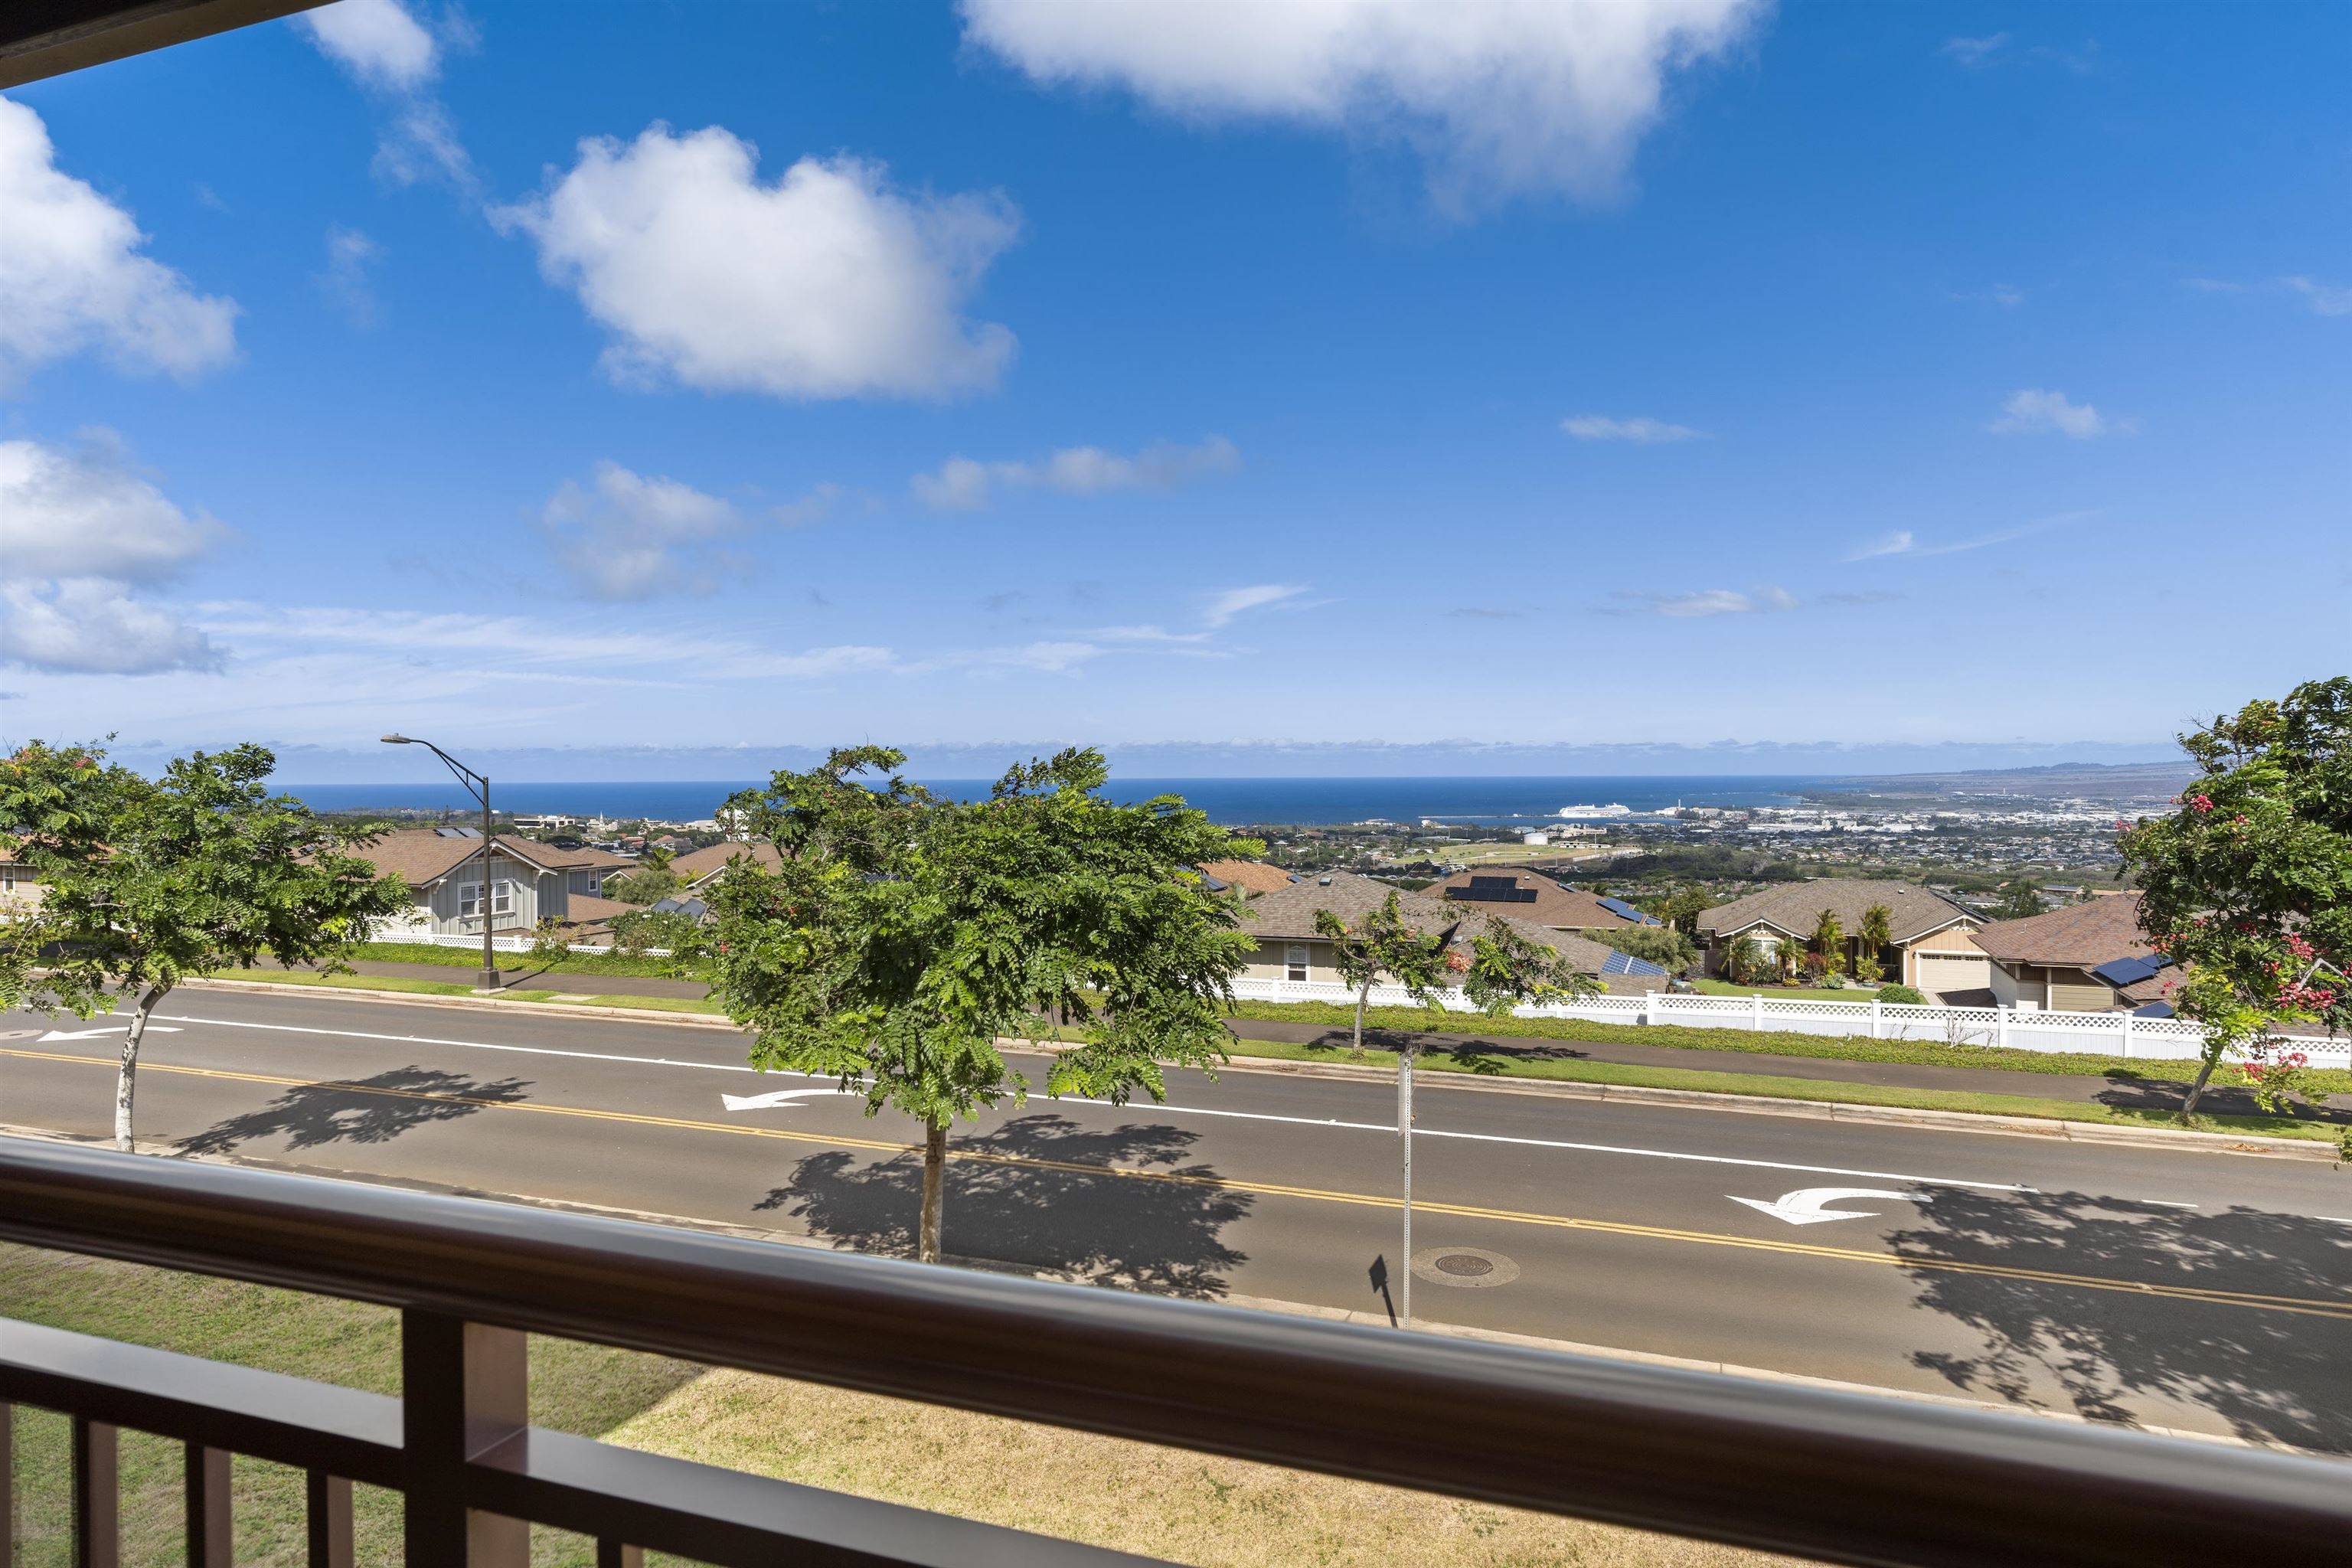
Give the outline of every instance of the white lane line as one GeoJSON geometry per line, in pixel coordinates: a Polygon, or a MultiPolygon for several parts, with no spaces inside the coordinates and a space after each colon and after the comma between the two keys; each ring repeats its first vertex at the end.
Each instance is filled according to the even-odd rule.
{"type": "Polygon", "coordinates": [[[2352,1226],[2352,1217],[2317,1215],[2314,1217],[2324,1221],[2352,1226]]]}
{"type": "MultiPolygon", "coordinates": [[[[2027,1193],[2039,1190],[2023,1184],[1919,1176],[1912,1174],[1582,1142],[1424,1128],[1415,1130],[1418,1136],[1819,1174],[1856,1176],[1923,1184],[2027,1193]]],[[[213,1024],[223,1026],[404,1044],[426,1044],[628,1064],[688,1068],[740,1073],[757,1072],[747,1065],[696,1062],[474,1041],[173,1016],[178,1021],[213,1024]]],[[[1150,1108],[1154,1114],[1180,1114],[1395,1134],[1394,1122],[1373,1123],[1163,1104],[1150,1108]]],[[[1111,1101],[1063,1095],[1059,1102],[1124,1110],[1111,1101]]],[[[767,1076],[811,1078],[814,1075],[776,1069],[767,1076]]]]}

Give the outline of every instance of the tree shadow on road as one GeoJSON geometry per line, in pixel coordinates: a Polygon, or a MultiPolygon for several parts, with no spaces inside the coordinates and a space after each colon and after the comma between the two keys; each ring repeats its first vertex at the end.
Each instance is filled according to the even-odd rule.
{"type": "MultiPolygon", "coordinates": [[[[1421,1034],[1399,1030],[1367,1028],[1363,1045],[1371,1049],[1398,1052],[1417,1040],[1421,1045],[1423,1058],[1447,1057],[1467,1071],[1488,1076],[1509,1073],[1529,1062],[1591,1059],[1591,1052],[1565,1043],[1530,1038],[1489,1039],[1421,1034]]],[[[1337,1058],[1349,1058],[1354,1041],[1350,1030],[1334,1027],[1300,1043],[1312,1050],[1330,1052],[1337,1058]]]]}
{"type": "Polygon", "coordinates": [[[223,1154],[256,1141],[283,1139],[289,1151],[308,1150],[336,1142],[372,1144],[387,1142],[415,1126],[467,1117],[490,1105],[513,1103],[524,1100],[530,1080],[509,1079],[488,1082],[464,1075],[411,1066],[349,1081],[301,1085],[289,1089],[264,1107],[225,1121],[180,1142],[180,1152],[190,1154],[223,1154]]]}
{"type": "Polygon", "coordinates": [[[2238,1207],[2210,1215],[2076,1194],[2013,1194],[1940,1189],[1922,1212],[1922,1223],[1889,1238],[1921,1290],[1920,1302],[1983,1336],[1976,1355],[1918,1352],[1911,1359],[1969,1394],[2034,1406],[2052,1380],[2078,1415],[2130,1424],[2133,1398],[2168,1398],[2216,1413],[2242,1438],[2352,1451],[2352,1226],[2238,1207]],[[1970,1265],[2334,1305],[2342,1315],[2197,1300],[1964,1271],[1970,1265]]]}
{"type": "MultiPolygon", "coordinates": [[[[2162,1076],[2134,1068],[2117,1068],[2102,1075],[2111,1086],[2095,1096],[2100,1103],[2117,1108],[2178,1111],[2185,1102],[2191,1080],[2187,1077],[2162,1076]]],[[[2199,1115],[2269,1116],[2277,1114],[2261,1104],[2249,1087],[2224,1084],[2210,1085],[2199,1103],[2199,1115]]],[[[2340,1125],[2352,1124],[2352,1105],[2336,1104],[2348,1097],[2338,1095],[2318,1109],[2297,1104],[2290,1113],[2294,1119],[2340,1125]]]]}
{"type": "MultiPolygon", "coordinates": [[[[1253,1198],[1220,1186],[1210,1165],[1181,1163],[1198,1134],[1168,1125],[1127,1124],[1108,1131],[1085,1128],[1056,1113],[1016,1117],[984,1132],[953,1138],[945,1177],[943,1242],[945,1252],[1066,1274],[1081,1281],[1159,1294],[1213,1299],[1227,1291],[1226,1273],[1247,1259],[1218,1240],[1222,1228],[1249,1213],[1253,1198]]],[[[789,1184],[772,1190],[757,1207],[789,1212],[843,1250],[903,1255],[914,1253],[922,1176],[920,1155],[913,1151],[876,1163],[848,1152],[817,1153],[800,1162],[789,1184]]]]}

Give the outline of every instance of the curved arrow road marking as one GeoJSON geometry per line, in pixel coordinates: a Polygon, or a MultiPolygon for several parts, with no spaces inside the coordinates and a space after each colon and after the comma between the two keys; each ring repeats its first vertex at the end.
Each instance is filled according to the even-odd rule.
{"type": "Polygon", "coordinates": [[[1790,1224],[1801,1226],[1847,1218],[1875,1217],[1875,1212],[1829,1208],[1827,1204],[1852,1198],[1877,1198],[1896,1201],[1926,1202],[1927,1195],[1876,1189],[1821,1187],[1796,1190],[1772,1201],[1732,1195],[1731,1200],[1790,1224]]]}
{"type": "MultiPolygon", "coordinates": [[[[105,1037],[112,1033],[128,1031],[128,1021],[77,1031],[52,1030],[39,1036],[39,1043],[105,1037]]],[[[148,1027],[147,1033],[169,1033],[183,1032],[179,1027],[151,1024],[148,1027]]]]}
{"type": "Polygon", "coordinates": [[[816,1097],[838,1097],[843,1091],[834,1088],[778,1090],[753,1096],[740,1097],[722,1093],[721,1098],[726,1109],[730,1112],[775,1108],[790,1109],[795,1101],[816,1097]]]}

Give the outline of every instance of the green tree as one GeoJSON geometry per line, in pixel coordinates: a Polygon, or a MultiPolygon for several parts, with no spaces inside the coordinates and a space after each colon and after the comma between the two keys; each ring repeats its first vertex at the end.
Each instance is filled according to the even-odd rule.
{"type": "Polygon", "coordinates": [[[2003,921],[2028,918],[2046,912],[2038,885],[2030,879],[2020,878],[2002,883],[2000,897],[1990,911],[1991,920],[2003,921]]]}
{"type": "MultiPolygon", "coordinates": [[[[15,842],[16,854],[46,880],[104,852],[107,830],[126,795],[147,788],[144,779],[126,769],[104,763],[102,749],[89,745],[54,746],[32,740],[0,764],[0,832],[15,842]]],[[[40,932],[29,922],[29,900],[0,912],[0,1009],[24,1006],[34,990],[40,965],[40,932]]]]}
{"type": "Polygon", "coordinates": [[[1399,893],[1391,890],[1381,905],[1350,922],[1328,909],[1316,911],[1316,931],[1331,944],[1333,967],[1356,992],[1352,1053],[1362,1056],[1364,1020],[1370,988],[1384,977],[1402,987],[1421,1005],[1436,1009],[1441,990],[1457,977],[1461,970],[1448,963],[1447,932],[1422,932],[1402,915],[1399,893]]]}
{"type": "Polygon", "coordinates": [[[1100,796],[1108,772],[1099,752],[1075,749],[1010,770],[982,802],[939,798],[898,773],[904,753],[878,746],[837,749],[817,769],[776,773],[767,789],[730,797],[730,816],[783,852],[773,870],[739,859],[719,879],[713,896],[716,995],[734,1020],[754,1033],[753,1065],[811,1073],[866,1096],[869,1116],[891,1105],[926,1127],[919,1256],[940,1258],[947,1131],[951,1121],[1027,1094],[1027,1080],[1005,1063],[995,1043],[1052,1014],[1080,1029],[1084,1042],[1054,1059],[1045,1092],[1079,1092],[1121,1103],[1137,1089],[1161,1099],[1164,1065],[1213,1068],[1225,1059],[1232,982],[1255,949],[1229,901],[1213,897],[1185,867],[1241,848],[1202,814],[1171,795],[1127,806],[1100,796]]]}
{"type": "Polygon", "coordinates": [[[1591,931],[1587,934],[1615,951],[1661,965],[1672,974],[1680,974],[1697,960],[1697,949],[1691,938],[1679,928],[1670,925],[1644,925],[1591,931]]]}
{"type": "Polygon", "coordinates": [[[1725,964],[1729,978],[1738,984],[1760,984],[1772,962],[1759,942],[1751,935],[1742,935],[1732,943],[1726,952],[1725,964]]]}
{"type": "Polygon", "coordinates": [[[2169,816],[2142,819],[2118,835],[2126,867],[2142,892],[2138,916],[2143,931],[2182,972],[2171,998],[2177,1012],[2202,1026],[2202,1061],[2181,1113],[2186,1121],[2225,1054],[2268,1051],[2273,1027],[2282,1021],[2319,1021],[2336,1032],[2352,1026],[2352,676],[2299,684],[2284,700],[2254,700],[2179,741],[2201,773],[2169,816]]]}
{"type": "Polygon", "coordinates": [[[604,896],[625,902],[639,905],[650,905],[677,891],[682,885],[677,874],[662,867],[641,865],[638,868],[607,877],[603,883],[604,896]]]}
{"type": "Polygon", "coordinates": [[[38,847],[32,853],[45,886],[42,905],[12,935],[47,953],[47,969],[28,986],[26,1005],[48,1014],[66,1009],[83,1018],[131,1003],[116,1093],[116,1147],[132,1149],[135,1074],[144,1033],[155,1007],[184,977],[250,965],[266,956],[286,966],[349,973],[348,950],[367,938],[370,920],[405,911],[412,904],[404,884],[349,852],[373,836],[321,823],[294,796],[268,795],[264,782],[275,768],[271,752],[249,744],[174,760],[153,784],[118,770],[103,788],[102,847],[79,855],[38,847]]]}
{"type": "Polygon", "coordinates": [[[611,922],[616,952],[634,959],[657,958],[662,972],[673,978],[691,978],[702,973],[711,947],[711,929],[684,911],[637,909],[616,917],[611,922]]]}
{"type": "Polygon", "coordinates": [[[1884,973],[1883,952],[1892,944],[1892,910],[1885,903],[1874,903],[1865,909],[1858,933],[1863,950],[1853,965],[1856,977],[1867,984],[1875,984],[1884,973]]]}
{"type": "Polygon", "coordinates": [[[1845,936],[1842,922],[1833,909],[1825,908],[1821,910],[1810,942],[1812,951],[1821,957],[1824,973],[1843,973],[1846,961],[1845,936]]]}
{"type": "Polygon", "coordinates": [[[1697,919],[1707,910],[1716,906],[1716,901],[1703,888],[1685,886],[1675,889],[1649,912],[1656,914],[1668,927],[1696,938],[1697,919]]]}

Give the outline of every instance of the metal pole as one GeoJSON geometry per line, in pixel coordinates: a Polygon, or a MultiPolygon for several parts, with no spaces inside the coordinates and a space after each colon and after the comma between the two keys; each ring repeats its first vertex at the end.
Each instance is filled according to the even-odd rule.
{"type": "Polygon", "coordinates": [[[1402,1225],[1401,1270],[1402,1282],[1400,1325],[1409,1330],[1412,1325],[1412,1067],[1415,1047],[1409,1039],[1400,1056],[1400,1080],[1399,1121],[1402,1147],[1402,1225]]]}
{"type": "Polygon", "coordinates": [[[496,992],[499,980],[494,956],[493,876],[495,843],[489,794],[489,782],[486,775],[478,775],[480,781],[479,793],[483,813],[484,869],[480,906],[483,922],[482,990],[496,992]]]}

